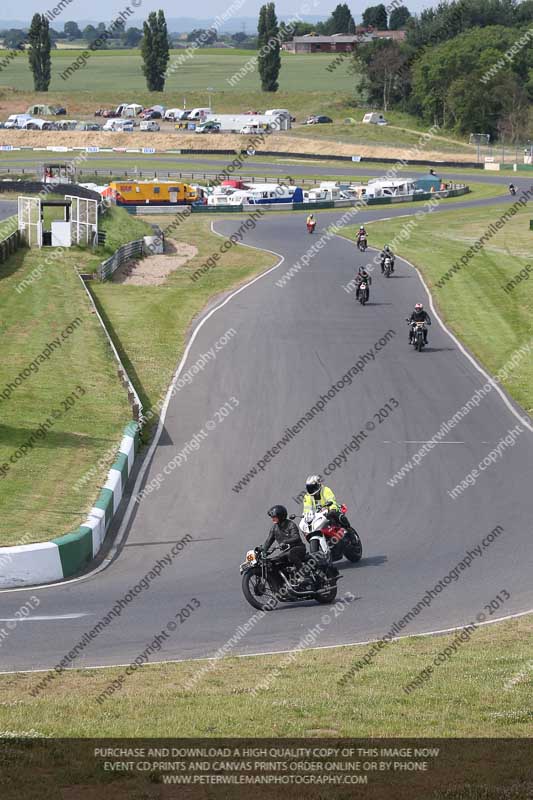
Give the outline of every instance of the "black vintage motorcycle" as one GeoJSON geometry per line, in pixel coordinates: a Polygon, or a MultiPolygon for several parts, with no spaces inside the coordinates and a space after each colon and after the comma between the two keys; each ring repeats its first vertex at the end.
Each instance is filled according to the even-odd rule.
{"type": "Polygon", "coordinates": [[[418,352],[421,352],[425,345],[425,333],[427,329],[426,323],[422,321],[413,321],[407,320],[410,324],[411,328],[411,343],[418,352]]]}
{"type": "Polygon", "coordinates": [[[331,562],[330,557],[324,557],[321,553],[311,554],[298,570],[293,566],[272,558],[265,554],[261,546],[247,552],[245,561],[240,566],[243,594],[251,606],[259,610],[266,611],[272,610],[284,602],[296,602],[304,600],[314,600],[322,604],[328,604],[335,601],[337,594],[337,582],[341,576],[331,562]]]}

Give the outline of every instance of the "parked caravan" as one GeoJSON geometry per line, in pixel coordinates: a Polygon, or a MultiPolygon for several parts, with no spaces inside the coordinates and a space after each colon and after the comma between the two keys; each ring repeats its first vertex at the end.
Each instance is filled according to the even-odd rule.
{"type": "Polygon", "coordinates": [[[183,109],[177,108],[170,108],[165,111],[164,115],[164,119],[168,121],[173,121],[179,119],[183,109]]]}
{"type": "Polygon", "coordinates": [[[128,105],[123,109],[122,114],[123,117],[132,118],[140,115],[144,109],[142,105],[133,103],[128,105]]]}
{"type": "Polygon", "coordinates": [[[200,122],[204,122],[207,115],[212,114],[212,108],[202,108],[198,107],[200,108],[195,108],[191,110],[188,116],[188,121],[200,122]]]}
{"type": "Polygon", "coordinates": [[[364,115],[362,122],[366,124],[371,124],[384,125],[388,124],[383,114],[376,112],[369,112],[364,115]]]}
{"type": "Polygon", "coordinates": [[[392,197],[401,195],[403,196],[413,194],[416,190],[416,184],[414,179],[408,178],[403,179],[383,180],[377,179],[368,181],[365,194],[366,197],[392,197]]]}
{"type": "Polygon", "coordinates": [[[304,202],[302,189],[299,187],[289,186],[278,184],[255,184],[244,190],[238,190],[228,196],[228,205],[241,204],[259,205],[282,204],[304,202]]]}
{"type": "Polygon", "coordinates": [[[117,205],[142,205],[146,204],[159,205],[178,205],[191,204],[199,199],[198,192],[188,184],[170,181],[140,181],[120,182],[116,181],[110,183],[106,194],[114,199],[117,205]]]}

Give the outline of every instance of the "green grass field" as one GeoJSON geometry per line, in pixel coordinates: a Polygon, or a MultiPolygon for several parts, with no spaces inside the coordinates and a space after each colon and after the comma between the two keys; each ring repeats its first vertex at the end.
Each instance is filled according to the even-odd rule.
{"type": "MultiPolygon", "coordinates": [[[[388,146],[413,145],[418,141],[417,133],[427,128],[413,116],[397,112],[388,112],[389,126],[361,125],[365,110],[365,97],[358,92],[356,77],[348,72],[347,63],[330,72],[327,68],[335,58],[332,54],[293,55],[283,52],[278,93],[262,93],[257,70],[252,69],[236,81],[232,79],[258,54],[254,51],[242,50],[199,49],[190,59],[184,50],[172,50],[169,65],[171,69],[163,93],[148,93],[141,69],[140,50],[102,50],[93,52],[83,67],[66,76],[65,71],[85,51],[67,48],[52,51],[52,78],[49,92],[41,95],[33,92],[32,78],[25,54],[12,59],[0,72],[0,104],[9,112],[26,109],[30,102],[45,102],[66,105],[69,118],[93,113],[96,108],[133,100],[147,106],[162,102],[166,107],[193,107],[210,105],[220,113],[242,113],[248,110],[264,110],[269,107],[288,108],[300,123],[308,114],[325,114],[333,118],[336,125],[298,126],[291,135],[324,139],[328,141],[388,146]],[[354,118],[356,125],[343,125],[343,119],[354,118]],[[109,75],[113,75],[113,87],[110,89],[109,75]]],[[[432,144],[443,152],[475,152],[475,148],[450,136],[443,135],[432,144]]]]}
{"type": "Polygon", "coordinates": [[[419,737],[529,737],[533,736],[531,698],[533,683],[533,629],[531,616],[479,628],[451,659],[435,669],[430,681],[407,695],[402,689],[452,641],[455,635],[407,638],[394,642],[342,688],[337,685],[351,665],[366,654],[369,645],[297,652],[292,658],[286,654],[243,658],[226,658],[213,662],[200,661],[142,667],[125,681],[122,688],[100,706],[95,699],[125,668],[68,671],[52,682],[35,698],[29,695],[44,675],[0,675],[0,730],[15,732],[32,728],[43,736],[90,737],[97,731],[100,737],[263,737],[419,737]],[[254,696],[250,691],[265,680],[265,689],[254,696]],[[188,689],[183,685],[196,676],[197,683],[188,689]],[[512,679],[516,681],[509,690],[503,687],[512,679]]]}
{"type": "MultiPolygon", "coordinates": [[[[200,50],[191,57],[186,57],[185,51],[173,50],[170,55],[169,68],[178,61],[179,66],[169,75],[165,87],[165,105],[182,107],[183,92],[202,94],[202,101],[192,105],[206,105],[208,87],[212,87],[216,93],[213,100],[218,109],[221,101],[220,94],[231,94],[233,104],[236,94],[261,93],[258,75],[254,69],[233,86],[228,81],[251,59],[257,56],[256,51],[240,50],[200,50]],[[176,96],[171,104],[168,94],[176,96]]],[[[52,50],[52,79],[48,96],[72,92],[89,93],[105,98],[116,97],[118,92],[135,92],[135,100],[144,104],[144,99],[148,94],[144,77],[141,71],[141,56],[139,50],[102,50],[91,53],[86,65],[63,79],[61,75],[84,50],[52,50]],[[110,87],[110,75],[114,83],[110,87]]],[[[280,81],[280,92],[330,92],[334,84],[335,92],[353,92],[354,77],[338,70],[332,84],[332,74],[326,70],[334,56],[324,54],[295,56],[283,53],[280,81]]],[[[0,87],[14,87],[27,93],[34,90],[26,55],[20,55],[9,62],[0,73],[0,87]]],[[[263,106],[267,98],[274,100],[266,106],[285,107],[278,103],[282,93],[262,95],[263,106]]],[[[155,98],[162,96],[154,94],[151,102],[157,102],[155,98]]]]}
{"type": "Polygon", "coordinates": [[[108,242],[94,254],[75,247],[54,258],[55,248],[40,250],[36,248],[20,250],[0,267],[0,328],[3,346],[0,368],[0,546],[48,540],[77,528],[94,501],[101,476],[87,483],[81,491],[75,492],[74,484],[114,443],[119,444],[123,428],[131,416],[126,396],[118,380],[111,352],[77,275],[77,268],[93,268],[122,242],[138,237],[140,231],[152,231],[141,220],[129,217],[125,212],[113,210],[104,225],[108,231],[108,242]],[[39,426],[55,414],[60,414],[48,430],[39,426]],[[18,292],[22,281],[33,276],[33,281],[18,292]],[[63,403],[69,395],[73,396],[73,405],[63,403]]]}

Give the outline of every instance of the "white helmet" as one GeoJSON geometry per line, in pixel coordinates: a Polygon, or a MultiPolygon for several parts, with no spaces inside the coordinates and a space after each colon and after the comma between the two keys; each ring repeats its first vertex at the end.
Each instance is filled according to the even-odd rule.
{"type": "Polygon", "coordinates": [[[319,475],[313,474],[315,475],[309,475],[306,480],[306,488],[308,493],[313,496],[319,494],[321,490],[322,484],[321,479],[319,475]]]}

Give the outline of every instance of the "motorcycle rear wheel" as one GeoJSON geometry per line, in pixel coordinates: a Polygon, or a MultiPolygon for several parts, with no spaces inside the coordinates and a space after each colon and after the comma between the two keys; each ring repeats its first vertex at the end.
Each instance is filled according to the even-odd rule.
{"type": "Polygon", "coordinates": [[[350,530],[347,534],[349,541],[344,546],[344,555],[350,562],[355,563],[361,560],[363,550],[361,541],[358,535],[354,530],[350,530]]]}
{"type": "Polygon", "coordinates": [[[257,610],[266,611],[272,610],[276,608],[278,604],[278,600],[268,584],[265,584],[260,574],[253,570],[247,570],[242,577],[242,590],[245,597],[249,604],[257,610]]]}

